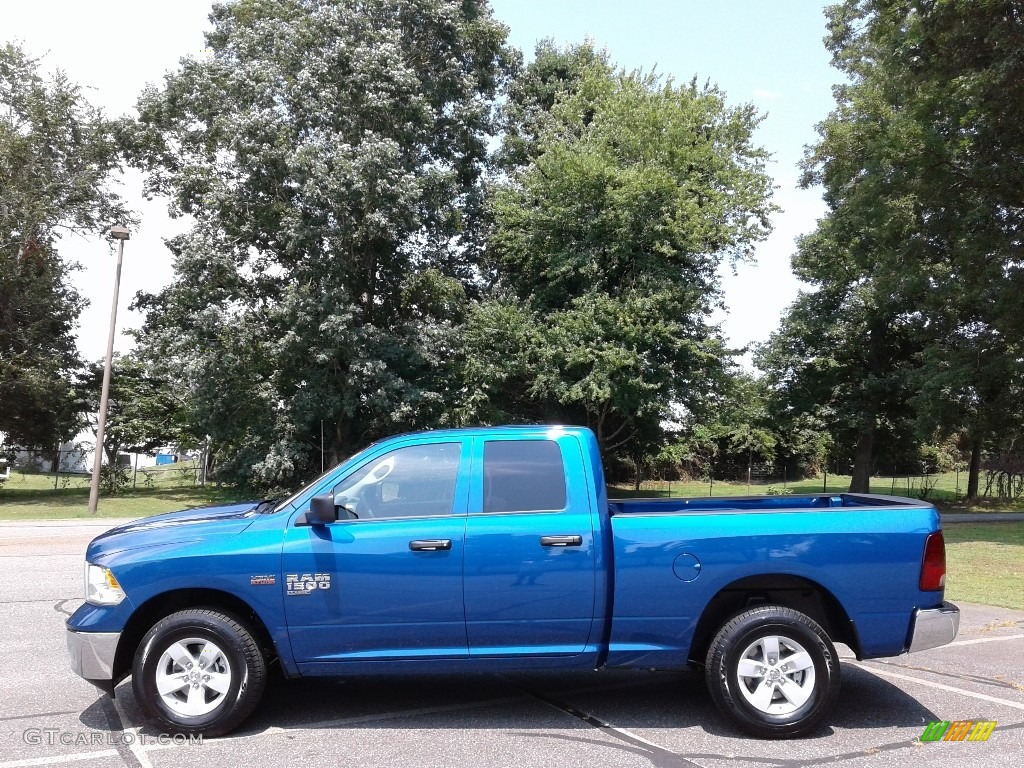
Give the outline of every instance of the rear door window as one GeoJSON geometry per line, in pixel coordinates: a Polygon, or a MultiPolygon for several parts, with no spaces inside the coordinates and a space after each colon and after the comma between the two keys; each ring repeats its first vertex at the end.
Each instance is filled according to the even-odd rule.
{"type": "Polygon", "coordinates": [[[483,513],[560,511],[566,508],[567,502],[565,471],[561,450],[554,440],[503,440],[484,442],[483,472],[484,486],[483,513]]]}

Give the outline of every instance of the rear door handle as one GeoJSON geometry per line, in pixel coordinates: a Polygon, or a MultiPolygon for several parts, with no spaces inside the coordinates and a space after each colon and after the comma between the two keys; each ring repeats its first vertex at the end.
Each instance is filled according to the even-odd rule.
{"type": "Polygon", "coordinates": [[[540,542],[541,546],[550,547],[557,547],[578,546],[582,546],[582,536],[578,535],[556,535],[552,536],[540,536],[540,542]]]}
{"type": "Polygon", "coordinates": [[[413,540],[409,542],[409,549],[413,551],[430,551],[451,550],[452,546],[452,539],[429,539],[427,540],[413,540]]]}

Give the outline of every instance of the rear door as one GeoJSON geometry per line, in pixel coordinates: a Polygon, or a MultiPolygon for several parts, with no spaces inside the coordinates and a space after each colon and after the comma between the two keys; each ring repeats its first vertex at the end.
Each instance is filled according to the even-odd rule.
{"type": "Polygon", "coordinates": [[[474,443],[474,470],[467,521],[465,553],[465,602],[470,656],[579,655],[600,639],[592,635],[595,612],[597,553],[581,447],[575,437],[553,430],[551,434],[528,437],[510,436],[477,438],[474,443]]]}

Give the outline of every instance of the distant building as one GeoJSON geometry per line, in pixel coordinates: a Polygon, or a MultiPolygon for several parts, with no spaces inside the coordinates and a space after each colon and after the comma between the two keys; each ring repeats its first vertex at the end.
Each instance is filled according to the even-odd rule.
{"type": "MultiPolygon", "coordinates": [[[[58,465],[60,474],[92,474],[95,444],[95,435],[91,430],[85,429],[75,439],[61,444],[59,448],[60,455],[58,465]]],[[[4,446],[5,452],[13,468],[46,473],[53,472],[55,463],[55,451],[31,451],[14,446],[5,446],[4,441],[0,439],[0,446],[4,446]]],[[[140,469],[166,463],[171,463],[177,460],[176,448],[164,447],[150,453],[137,453],[123,452],[118,455],[116,462],[120,465],[140,469]]],[[[107,458],[105,452],[102,456],[102,463],[107,464],[107,458]]],[[[5,437],[0,432],[0,438],[5,437]]]]}

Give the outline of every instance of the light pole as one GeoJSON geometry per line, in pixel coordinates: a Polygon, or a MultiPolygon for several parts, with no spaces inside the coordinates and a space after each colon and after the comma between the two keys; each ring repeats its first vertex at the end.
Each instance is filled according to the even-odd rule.
{"type": "Polygon", "coordinates": [[[117,310],[123,256],[124,242],[129,239],[129,230],[122,226],[113,226],[109,232],[110,237],[119,240],[119,251],[115,279],[110,324],[100,402],[92,478],[88,508],[91,515],[97,512],[104,434],[108,403],[117,310]]]}

